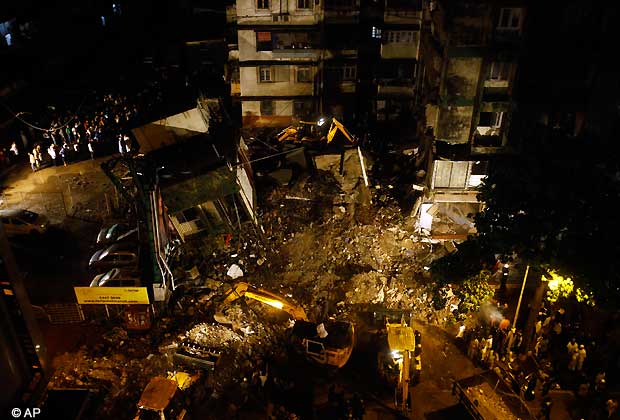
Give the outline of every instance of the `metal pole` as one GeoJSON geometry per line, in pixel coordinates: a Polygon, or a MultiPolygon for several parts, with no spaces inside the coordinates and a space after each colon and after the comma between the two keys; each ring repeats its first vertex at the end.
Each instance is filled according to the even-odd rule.
{"type": "Polygon", "coordinates": [[[524,277],[520,294],[515,314],[513,324],[513,328],[516,328],[516,324],[521,304],[525,286],[529,270],[529,265],[527,265],[526,270],[524,277]]]}

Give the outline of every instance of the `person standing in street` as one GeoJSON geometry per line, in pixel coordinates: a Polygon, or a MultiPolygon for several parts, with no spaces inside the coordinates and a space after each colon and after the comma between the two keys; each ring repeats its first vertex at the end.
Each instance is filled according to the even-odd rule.
{"type": "Polygon", "coordinates": [[[66,147],[67,145],[66,141],[59,150],[59,154],[65,167],[67,166],[67,155],[66,157],[68,147],[66,147]]]}
{"type": "Polygon", "coordinates": [[[54,144],[51,144],[47,150],[50,157],[52,161],[54,166],[57,166],[57,156],[54,144]]]}
{"type": "Polygon", "coordinates": [[[13,140],[10,150],[13,154],[15,158],[17,158],[19,154],[19,152],[17,148],[16,142],[14,141],[13,140]]]}
{"type": "Polygon", "coordinates": [[[577,365],[576,367],[578,371],[582,371],[585,360],[587,355],[585,347],[582,343],[579,347],[579,350],[577,354],[577,365]]]}
{"type": "Polygon", "coordinates": [[[33,172],[36,172],[37,170],[36,164],[36,160],[33,154],[34,153],[28,153],[30,164],[33,172]]]}
{"type": "Polygon", "coordinates": [[[579,350],[579,346],[576,342],[575,338],[572,338],[570,342],[567,345],[567,351],[570,358],[571,355],[579,350]]]}
{"type": "Polygon", "coordinates": [[[94,149],[93,144],[91,140],[89,140],[87,144],[88,150],[90,154],[91,158],[91,160],[94,160],[94,149]]]}

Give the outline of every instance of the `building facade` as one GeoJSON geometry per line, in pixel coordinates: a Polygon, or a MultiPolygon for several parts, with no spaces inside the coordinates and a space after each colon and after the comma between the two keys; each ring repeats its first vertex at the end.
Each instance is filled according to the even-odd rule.
{"type": "Polygon", "coordinates": [[[389,121],[412,113],[415,91],[414,87],[421,39],[422,6],[420,1],[310,0],[237,0],[236,4],[229,6],[227,14],[230,25],[236,22],[237,34],[236,43],[230,43],[228,78],[231,84],[231,93],[241,101],[243,127],[258,127],[262,126],[283,127],[299,120],[314,120],[321,115],[333,116],[346,121],[389,121]]]}
{"type": "Polygon", "coordinates": [[[514,3],[465,1],[461,2],[431,1],[427,10],[426,21],[429,30],[424,32],[424,49],[426,100],[426,125],[433,128],[435,140],[455,144],[468,145],[472,154],[484,154],[501,152],[507,147],[512,115],[515,109],[514,92],[515,82],[518,74],[526,9],[521,5],[514,3]]]}
{"type": "Polygon", "coordinates": [[[512,152],[517,149],[510,141],[511,125],[516,108],[515,91],[522,50],[526,9],[518,2],[477,2],[471,1],[451,2],[441,1],[430,1],[424,11],[424,24],[421,61],[424,65],[423,88],[419,100],[424,105],[428,139],[426,147],[432,146],[432,159],[429,159],[425,187],[415,208],[421,230],[436,241],[462,241],[475,232],[474,217],[484,206],[477,199],[477,187],[487,172],[487,160],[494,154],[512,152]]]}

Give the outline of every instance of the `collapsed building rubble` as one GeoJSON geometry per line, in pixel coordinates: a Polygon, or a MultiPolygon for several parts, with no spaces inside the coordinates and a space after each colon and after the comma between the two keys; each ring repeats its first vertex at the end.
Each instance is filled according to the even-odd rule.
{"type": "MultiPolygon", "coordinates": [[[[311,322],[321,322],[334,314],[343,319],[355,319],[355,313],[375,304],[390,309],[408,309],[419,319],[443,319],[451,311],[448,304],[442,315],[432,307],[432,293],[424,267],[436,253],[431,244],[420,240],[415,224],[404,214],[391,196],[390,185],[364,185],[357,150],[345,153],[343,176],[339,171],[339,158],[319,156],[316,160],[318,169],[314,174],[303,176],[290,186],[276,186],[261,198],[260,213],[261,229],[243,225],[236,234],[224,233],[185,241],[177,262],[176,274],[189,273],[178,297],[171,301],[171,318],[147,338],[129,337],[125,331],[116,328],[106,335],[108,354],[104,356],[89,356],[87,348],[58,360],[54,386],[85,386],[103,383],[114,399],[133,406],[150,377],[181,369],[198,369],[207,366],[182,364],[174,355],[184,348],[190,356],[202,357],[206,354],[216,354],[213,365],[218,367],[207,375],[203,391],[211,395],[206,400],[225,406],[226,395],[247,395],[247,383],[267,360],[283,362],[287,360],[287,331],[290,326],[289,317],[274,308],[253,302],[236,302],[223,310],[231,325],[226,326],[213,323],[217,300],[240,277],[258,287],[263,287],[295,301],[306,313],[311,322]],[[149,352],[145,354],[127,352],[127,346],[137,346],[149,352]]],[[[111,406],[103,408],[108,414],[118,405],[108,401],[111,406]]],[[[368,158],[366,170],[372,170],[372,161],[368,158]]]]}

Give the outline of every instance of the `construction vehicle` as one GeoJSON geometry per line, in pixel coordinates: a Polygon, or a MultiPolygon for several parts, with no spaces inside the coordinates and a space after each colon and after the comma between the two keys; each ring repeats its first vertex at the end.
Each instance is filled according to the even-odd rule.
{"type": "Polygon", "coordinates": [[[188,389],[199,376],[192,376],[184,372],[169,372],[167,377],[161,377],[159,376],[152,378],[145,388],[138,403],[138,411],[133,420],[148,420],[152,419],[165,420],[181,420],[189,418],[186,408],[184,408],[185,402],[182,394],[183,390],[188,389]]]}
{"type": "Polygon", "coordinates": [[[385,328],[384,333],[387,343],[384,342],[378,353],[378,364],[379,376],[388,384],[394,387],[394,399],[395,407],[405,412],[411,410],[410,385],[419,382],[421,371],[421,333],[411,327],[411,322],[407,324],[403,313],[399,322],[391,323],[389,317],[385,316],[385,328]]]}
{"type": "Polygon", "coordinates": [[[499,365],[492,369],[473,376],[458,380],[453,383],[453,394],[457,396],[461,403],[473,418],[479,420],[532,420],[537,418],[518,393],[514,390],[519,391],[518,384],[515,388],[515,380],[512,374],[499,365]]]}
{"type": "Polygon", "coordinates": [[[226,324],[232,323],[221,313],[222,308],[240,298],[244,297],[259,301],[268,305],[286,312],[291,315],[295,322],[291,332],[291,345],[295,351],[305,356],[308,360],[323,365],[340,368],[344,366],[350,358],[355,342],[355,333],[353,324],[347,321],[331,320],[318,324],[309,321],[303,308],[291,303],[282,297],[264,289],[254,287],[243,281],[235,285],[224,295],[224,299],[215,316],[216,321],[226,324]]]}
{"type": "Polygon", "coordinates": [[[341,122],[332,117],[329,123],[325,118],[321,118],[317,122],[299,121],[296,125],[292,125],[284,129],[276,136],[279,143],[285,142],[304,143],[320,143],[328,145],[332,143],[338,133],[341,133],[348,143],[352,145],[357,144],[357,140],[346,128],[341,122]]]}

